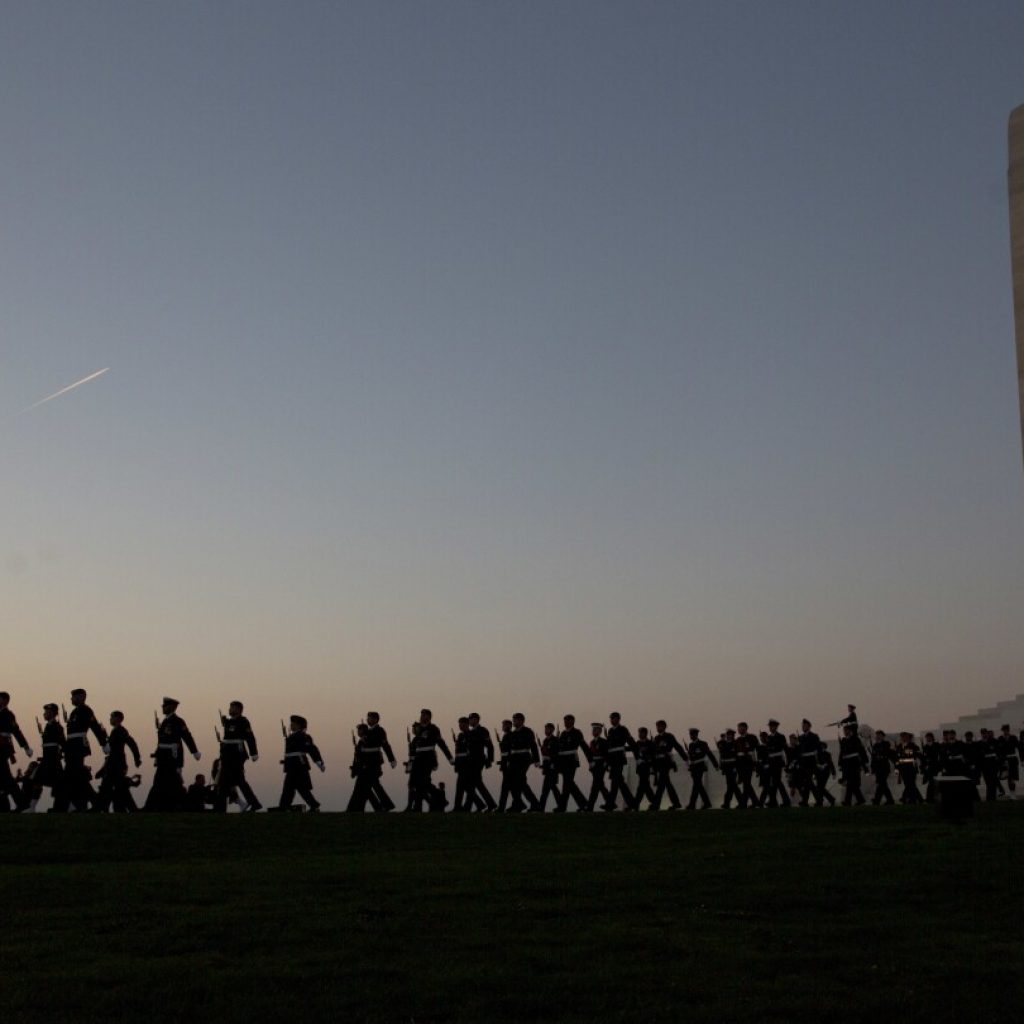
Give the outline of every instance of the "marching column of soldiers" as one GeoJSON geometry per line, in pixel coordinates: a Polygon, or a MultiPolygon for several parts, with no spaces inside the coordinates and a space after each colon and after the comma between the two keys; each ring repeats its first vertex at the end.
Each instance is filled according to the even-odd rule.
{"type": "MultiPolygon", "coordinates": [[[[968,779],[987,802],[1015,793],[1019,781],[1024,731],[1015,734],[1007,723],[998,732],[925,734],[920,745],[909,731],[895,737],[860,728],[853,704],[845,717],[828,725],[839,728],[838,759],[805,718],[798,732],[785,736],[775,718],[757,735],[745,721],[725,730],[712,746],[692,727],[684,744],[658,719],[653,733],[641,726],[635,739],[616,711],[607,723],[593,722],[587,739],[572,714],[564,716],[561,728],[546,722],[540,741],[521,712],[504,721],[493,737],[476,712],[459,718],[450,749],[428,708],[407,731],[407,812],[442,812],[449,806],[445,783],[435,781],[439,750],[456,774],[453,812],[567,812],[571,801],[577,812],[656,810],[685,808],[673,779],[682,764],[690,777],[688,811],[713,807],[705,782],[712,770],[724,779],[723,810],[836,804],[830,781],[837,779],[844,806],[867,803],[862,787],[865,776],[873,778],[872,804],[895,804],[893,785],[899,786],[901,804],[935,802],[942,779],[968,779]],[[497,801],[486,784],[484,774],[497,764],[501,778],[497,801]],[[584,765],[592,776],[587,793],[576,781],[577,774],[584,765]],[[539,770],[539,797],[530,782],[531,769],[539,770]]],[[[156,737],[153,781],[141,809],[132,793],[141,783],[142,755],[119,710],[109,713],[109,732],[90,709],[84,688],[70,691],[71,711],[55,703],[44,704],[36,725],[39,738],[38,758],[10,708],[10,695],[0,691],[0,811],[34,811],[48,789],[53,812],[226,811],[231,803],[247,813],[263,807],[245,776],[246,763],[259,761],[257,739],[240,701],[231,701],[214,731],[218,746],[209,785],[202,774],[185,787],[185,752],[200,761],[201,753],[173,698],[162,699],[162,717],[154,714],[156,737]],[[104,755],[103,765],[92,774],[90,734],[104,755]],[[19,750],[29,763],[12,773],[19,750]]],[[[399,763],[377,712],[370,712],[352,733],[354,786],[347,811],[390,812],[396,805],[383,785],[385,762],[394,770],[399,763]]],[[[325,763],[302,715],[290,715],[288,728],[281,720],[283,787],[274,811],[291,810],[298,796],[310,812],[321,808],[313,793],[312,768],[325,772],[325,763]]]]}

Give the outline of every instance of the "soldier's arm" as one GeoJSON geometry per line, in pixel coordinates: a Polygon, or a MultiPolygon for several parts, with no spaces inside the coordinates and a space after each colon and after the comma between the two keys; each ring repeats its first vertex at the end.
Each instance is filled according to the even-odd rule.
{"type": "Polygon", "coordinates": [[[106,731],[94,714],[92,714],[87,729],[92,731],[96,738],[97,742],[103,746],[107,746],[108,738],[106,731]]]}
{"type": "Polygon", "coordinates": [[[627,729],[625,744],[627,751],[633,754],[636,759],[639,755],[638,750],[635,739],[634,739],[631,734],[627,729]]]}
{"type": "Polygon", "coordinates": [[[125,736],[125,744],[132,753],[134,759],[135,767],[140,767],[141,763],[141,757],[138,745],[132,736],[126,733],[125,736]]]}
{"type": "Polygon", "coordinates": [[[689,761],[689,757],[687,752],[683,745],[681,745],[677,739],[673,735],[672,745],[672,749],[678,752],[681,757],[684,761],[689,761]]]}
{"type": "Polygon", "coordinates": [[[536,736],[531,729],[531,756],[533,764],[538,764],[540,760],[540,756],[536,736]]]}
{"type": "Polygon", "coordinates": [[[244,739],[251,759],[258,759],[258,751],[257,742],[251,726],[248,722],[246,732],[244,739]]]}
{"type": "Polygon", "coordinates": [[[489,733],[490,732],[484,731],[484,740],[485,766],[489,767],[493,764],[494,758],[494,746],[489,733]]]}
{"type": "Polygon", "coordinates": [[[437,738],[437,744],[440,748],[445,756],[449,761],[453,761],[453,756],[442,735],[438,729],[437,738]]]}
{"type": "Polygon", "coordinates": [[[386,732],[382,727],[378,727],[380,732],[382,750],[388,761],[393,765],[397,761],[388,740],[386,732]]]}
{"type": "Polygon", "coordinates": [[[309,738],[307,749],[307,753],[316,764],[323,765],[323,758],[319,749],[313,741],[309,738]]]}
{"type": "Polygon", "coordinates": [[[589,745],[584,741],[581,734],[579,738],[579,743],[577,749],[583,753],[588,765],[592,764],[593,758],[589,745]]]}
{"type": "Polygon", "coordinates": [[[708,744],[706,751],[706,756],[716,770],[720,770],[720,765],[714,753],[708,744]]]}
{"type": "Polygon", "coordinates": [[[198,749],[190,731],[184,723],[181,723],[180,730],[180,739],[188,749],[194,756],[198,753],[198,749]]]}
{"type": "Polygon", "coordinates": [[[27,752],[29,751],[29,746],[16,720],[12,714],[11,719],[11,729],[12,735],[22,749],[27,752]]]}

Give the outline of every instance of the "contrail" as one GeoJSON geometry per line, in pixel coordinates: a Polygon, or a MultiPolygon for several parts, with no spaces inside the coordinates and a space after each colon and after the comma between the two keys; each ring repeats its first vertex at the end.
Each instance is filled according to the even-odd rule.
{"type": "Polygon", "coordinates": [[[108,367],[97,371],[75,382],[40,400],[31,405],[22,411],[23,413],[31,410],[82,385],[91,381],[108,372],[110,368],[108,367]]]}

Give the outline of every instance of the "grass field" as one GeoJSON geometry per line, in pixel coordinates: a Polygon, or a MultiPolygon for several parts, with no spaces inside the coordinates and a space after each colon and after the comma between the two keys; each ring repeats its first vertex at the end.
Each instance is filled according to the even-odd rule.
{"type": "Polygon", "coordinates": [[[930,807],[585,816],[334,815],[2,816],[4,909],[0,956],[4,1020],[477,1022],[481,1021],[761,1021],[878,1019],[944,1021],[1020,1020],[1024,1011],[1022,968],[1024,803],[984,806],[971,822],[948,824],[930,807]]]}

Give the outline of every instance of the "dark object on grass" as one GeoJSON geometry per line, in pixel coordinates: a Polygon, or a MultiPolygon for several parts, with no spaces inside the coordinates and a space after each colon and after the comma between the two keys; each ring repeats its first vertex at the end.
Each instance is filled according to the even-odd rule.
{"type": "Polygon", "coordinates": [[[967,776],[940,776],[936,780],[939,790],[939,808],[941,816],[955,820],[961,820],[974,816],[974,804],[977,796],[977,792],[973,781],[967,776]]]}

